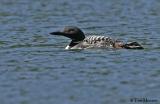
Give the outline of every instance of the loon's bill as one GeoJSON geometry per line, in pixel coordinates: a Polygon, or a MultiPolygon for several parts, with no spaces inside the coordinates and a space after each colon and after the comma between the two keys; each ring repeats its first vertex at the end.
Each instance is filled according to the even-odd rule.
{"type": "Polygon", "coordinates": [[[132,42],[124,43],[120,41],[115,40],[109,37],[103,36],[98,36],[94,35],[86,37],[85,36],[85,35],[82,30],[77,27],[72,26],[68,26],[66,27],[65,27],[63,31],[59,31],[50,33],[50,34],[55,35],[59,35],[67,37],[71,39],[71,41],[69,45],[66,45],[68,46],[64,49],[79,49],[96,48],[117,48],[134,49],[145,49],[137,42],[132,42]]]}

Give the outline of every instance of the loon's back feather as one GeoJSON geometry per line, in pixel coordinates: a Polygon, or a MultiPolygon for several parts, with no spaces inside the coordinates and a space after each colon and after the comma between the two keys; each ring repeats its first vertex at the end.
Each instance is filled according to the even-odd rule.
{"type": "MultiPolygon", "coordinates": [[[[72,47],[69,48],[72,49],[83,49],[97,47],[97,48],[100,47],[102,48],[103,46],[103,48],[108,47],[113,47],[115,40],[111,39],[113,38],[102,36],[98,36],[92,35],[94,36],[89,36],[84,39],[84,40],[80,42],[76,45],[72,47]]],[[[67,47],[66,49],[68,49],[67,47]]]]}
{"type": "Polygon", "coordinates": [[[104,44],[109,46],[114,44],[114,40],[112,38],[103,36],[99,36],[93,35],[94,36],[89,36],[84,39],[84,41],[90,44],[95,44],[104,43],[104,44]]]}

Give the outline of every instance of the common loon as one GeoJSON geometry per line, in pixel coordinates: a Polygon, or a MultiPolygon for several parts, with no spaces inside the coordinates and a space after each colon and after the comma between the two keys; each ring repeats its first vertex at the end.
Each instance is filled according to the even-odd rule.
{"type": "Polygon", "coordinates": [[[85,35],[82,30],[77,27],[73,26],[68,26],[66,27],[65,27],[63,31],[52,32],[49,34],[56,35],[61,35],[67,37],[71,39],[71,41],[69,45],[67,45],[65,49],[79,49],[96,48],[117,48],[134,49],[143,49],[143,48],[140,44],[136,42],[132,42],[124,43],[122,41],[118,41],[109,37],[103,36],[98,36],[94,35],[86,37],[85,36],[85,35]]]}

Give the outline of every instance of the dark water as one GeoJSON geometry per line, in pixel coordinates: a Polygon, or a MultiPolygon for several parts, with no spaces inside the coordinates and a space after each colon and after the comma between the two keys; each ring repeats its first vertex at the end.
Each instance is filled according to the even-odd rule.
{"type": "Polygon", "coordinates": [[[131,102],[130,98],[145,98],[158,101],[147,103],[148,104],[160,104],[160,10],[160,0],[78,0],[9,0],[0,0],[0,100],[1,104],[138,104],[143,102],[131,102]],[[126,50],[122,49],[118,50],[110,49],[104,49],[74,50],[66,51],[64,48],[70,40],[64,37],[50,36],[48,33],[62,28],[67,25],[73,25],[82,28],[85,32],[100,33],[107,33],[102,35],[108,36],[126,41],[138,41],[146,48],[143,50],[126,50]]]}

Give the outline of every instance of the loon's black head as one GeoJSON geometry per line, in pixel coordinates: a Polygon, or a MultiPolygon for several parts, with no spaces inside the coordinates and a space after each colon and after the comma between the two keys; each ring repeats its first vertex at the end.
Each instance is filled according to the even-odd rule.
{"type": "Polygon", "coordinates": [[[69,38],[73,40],[71,41],[76,41],[74,42],[78,41],[81,41],[85,39],[85,36],[83,32],[82,33],[82,29],[81,31],[78,27],[72,26],[68,26],[66,27],[65,27],[63,31],[58,31],[50,33],[50,34],[55,35],[61,35],[69,38]]]}

